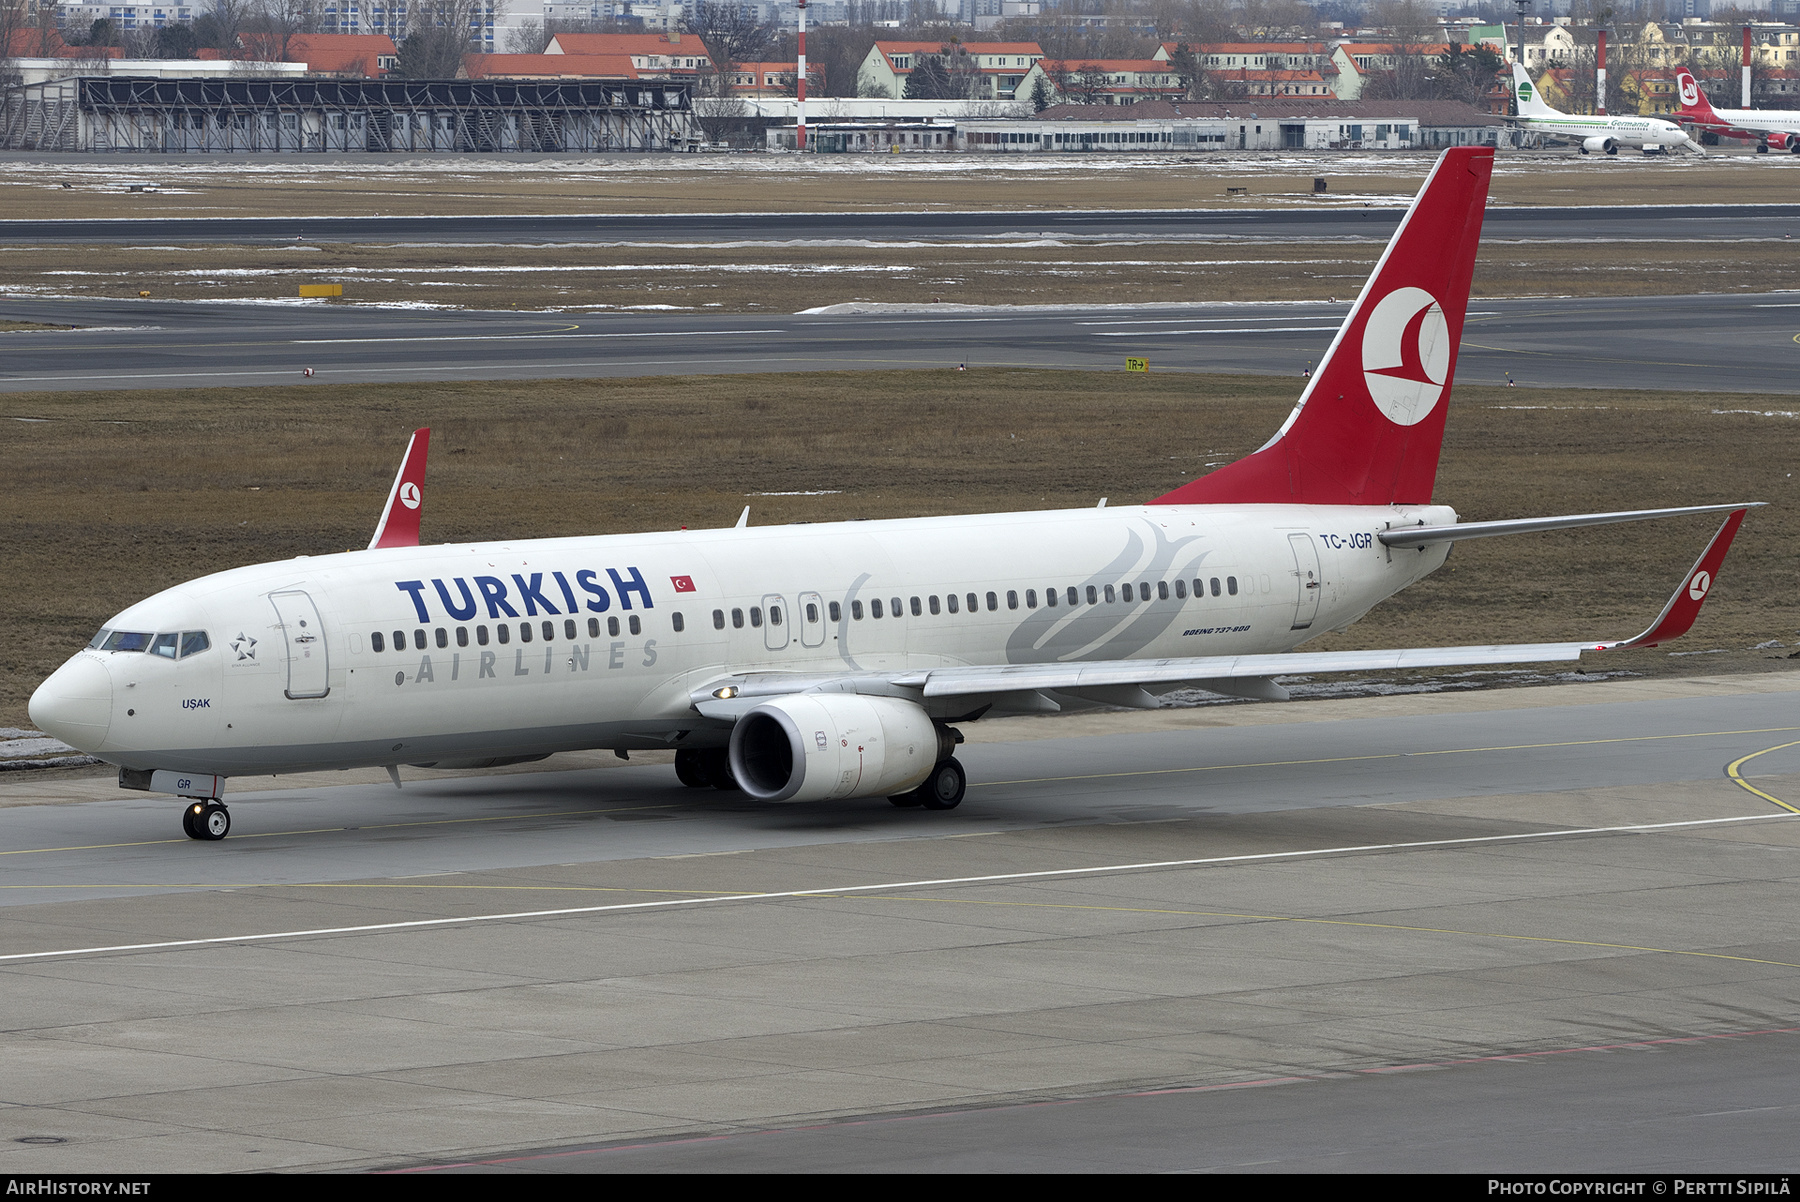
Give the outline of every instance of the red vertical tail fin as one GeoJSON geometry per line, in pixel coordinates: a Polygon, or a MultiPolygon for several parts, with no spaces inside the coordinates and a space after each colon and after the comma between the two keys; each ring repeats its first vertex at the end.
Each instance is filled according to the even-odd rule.
{"type": "Polygon", "coordinates": [[[419,545],[423,487],[430,433],[430,428],[420,428],[413,433],[393,484],[382,515],[368,549],[419,545]]]}
{"type": "Polygon", "coordinates": [[[1704,92],[1700,89],[1694,76],[1685,68],[1677,71],[1676,79],[1680,108],[1674,116],[1678,120],[1684,119],[1700,123],[1723,123],[1713,109],[1704,92]]]}
{"type": "Polygon", "coordinates": [[[1374,504],[1429,503],[1437,469],[1447,408],[1493,164],[1493,149],[1467,146],[1443,152],[1297,404],[1278,434],[1259,451],[1154,500],[1156,504],[1260,503],[1374,504]]]}

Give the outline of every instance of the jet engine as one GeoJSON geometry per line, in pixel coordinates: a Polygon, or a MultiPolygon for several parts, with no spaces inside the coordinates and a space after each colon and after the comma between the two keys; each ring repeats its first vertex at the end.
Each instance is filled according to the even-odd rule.
{"type": "Polygon", "coordinates": [[[798,802],[903,794],[924,782],[939,761],[952,755],[954,734],[936,727],[920,705],[896,698],[838,693],[786,695],[758,705],[738,719],[730,737],[729,755],[732,774],[745,793],[768,802],[798,802]]]}
{"type": "Polygon", "coordinates": [[[1596,136],[1585,139],[1582,143],[1582,153],[1589,153],[1602,151],[1610,155],[1616,155],[1618,150],[1618,143],[1610,137],[1596,136]]]}

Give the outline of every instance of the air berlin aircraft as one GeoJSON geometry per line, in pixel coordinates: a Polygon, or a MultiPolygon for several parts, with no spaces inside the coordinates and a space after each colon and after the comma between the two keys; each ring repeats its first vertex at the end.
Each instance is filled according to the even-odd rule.
{"type": "Polygon", "coordinates": [[[1748,109],[1714,109],[1690,72],[1683,68],[1676,75],[1680,108],[1675,115],[1678,120],[1723,137],[1756,141],[1758,152],[1766,152],[1771,145],[1800,154],[1800,112],[1788,110],[1748,109]]]}
{"type": "Polygon", "coordinates": [[[121,612],[34,693],[29,712],[45,731],[120,767],[120,785],[185,797],[185,830],[196,839],[222,839],[231,823],[221,796],[228,777],[368,766],[461,768],[527,761],[574,749],[672,749],[684,784],[737,789],[768,803],[873,797],[942,811],[963,800],[956,725],[992,715],[1099,705],[1150,708],[1175,687],[1281,700],[1280,675],[1575,660],[1584,652],[1658,644],[1692,625],[1747,504],[1467,523],[1431,498],[1494,152],[1456,148],[1442,155],[1286,423],[1257,453],[1138,506],[841,523],[428,546],[418,544],[427,430],[416,432],[368,550],[241,567],[166,590],[121,612]],[[1310,637],[1348,627],[1374,605],[1439,568],[1455,540],[1726,510],[1730,515],[1650,629],[1627,641],[1296,653],[1310,637]]]}

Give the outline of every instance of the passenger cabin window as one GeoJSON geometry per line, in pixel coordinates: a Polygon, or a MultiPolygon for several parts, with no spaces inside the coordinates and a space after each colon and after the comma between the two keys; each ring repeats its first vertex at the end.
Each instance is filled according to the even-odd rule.
{"type": "Polygon", "coordinates": [[[884,606],[883,601],[879,598],[873,598],[870,603],[870,614],[872,619],[881,619],[884,615],[884,606]]]}
{"type": "Polygon", "coordinates": [[[771,605],[768,612],[769,620],[771,626],[780,626],[782,623],[782,612],[780,606],[776,605],[771,605]]]}
{"type": "MultiPolygon", "coordinates": [[[[600,638],[601,625],[598,618],[590,616],[587,620],[587,629],[589,638],[600,638]]],[[[719,611],[715,611],[718,626],[723,627],[723,615],[719,611]]]]}
{"type": "Polygon", "coordinates": [[[1066,591],[1066,603],[1072,607],[1077,606],[1079,602],[1079,595],[1076,586],[1069,586],[1066,591]]]}
{"type": "Polygon", "coordinates": [[[565,629],[565,637],[570,640],[574,640],[578,635],[577,624],[573,618],[565,619],[564,627],[565,629]]]}
{"type": "MultiPolygon", "coordinates": [[[[615,616],[607,618],[607,627],[609,636],[614,637],[618,636],[620,632],[620,626],[619,619],[615,616]]],[[[741,621],[737,624],[741,625],[741,621]]]]}
{"type": "Polygon", "coordinates": [[[819,612],[817,602],[807,602],[805,609],[805,621],[809,623],[815,623],[819,621],[819,612]]]}
{"type": "MultiPolygon", "coordinates": [[[[923,612],[923,607],[921,598],[917,596],[910,597],[909,605],[911,614],[916,617],[921,616],[923,612]]],[[[933,608],[935,610],[935,604],[933,608]]]]}
{"type": "Polygon", "coordinates": [[[447,648],[449,640],[448,636],[448,632],[446,628],[435,628],[435,641],[438,648],[442,649],[447,648]]]}
{"type": "Polygon", "coordinates": [[[488,628],[484,625],[478,625],[476,628],[476,641],[479,646],[487,646],[489,643],[489,635],[488,628]]]}
{"type": "Polygon", "coordinates": [[[1009,610],[1016,610],[1019,606],[1019,597],[1016,590],[1008,590],[1006,595],[1007,601],[1007,606],[1009,610]]]}
{"type": "Polygon", "coordinates": [[[1177,599],[1185,599],[1187,596],[1187,588],[1186,581],[1182,579],[1178,579],[1175,583],[1174,588],[1177,599]]]}
{"type": "Polygon", "coordinates": [[[936,594],[928,596],[928,605],[929,613],[933,615],[940,615],[940,598],[936,594]]]}
{"type": "Polygon", "coordinates": [[[149,649],[151,654],[174,660],[177,656],[178,646],[178,635],[174,633],[165,633],[156,635],[149,649]]]}
{"type": "Polygon", "coordinates": [[[1056,587],[1050,587],[1045,590],[1045,602],[1048,607],[1056,607],[1058,603],[1058,593],[1056,587]]]}
{"type": "Polygon", "coordinates": [[[976,594],[972,592],[965,595],[968,612],[972,614],[977,612],[979,608],[978,598],[976,594]]]}
{"type": "Polygon", "coordinates": [[[1134,601],[1133,585],[1129,582],[1122,585],[1120,591],[1121,599],[1125,602],[1130,602],[1134,601]]]}
{"type": "Polygon", "coordinates": [[[634,614],[629,617],[628,622],[631,635],[637,635],[641,633],[641,624],[639,616],[634,614]]]}
{"type": "Polygon", "coordinates": [[[543,640],[547,642],[554,642],[555,634],[555,625],[553,621],[546,620],[541,623],[541,631],[543,640]]]}
{"type": "Polygon", "coordinates": [[[519,625],[519,635],[521,643],[530,643],[533,637],[531,623],[522,621],[519,625]]]}
{"type": "Polygon", "coordinates": [[[1228,593],[1233,596],[1238,595],[1238,582],[1236,576],[1229,576],[1226,581],[1228,593]]]}
{"type": "Polygon", "coordinates": [[[763,624],[763,614],[761,608],[757,606],[753,606],[749,608],[749,615],[750,625],[754,628],[760,628],[763,624]]]}
{"type": "Polygon", "coordinates": [[[893,597],[890,603],[890,613],[892,617],[897,618],[901,617],[903,613],[901,598],[893,597]]]}
{"type": "Polygon", "coordinates": [[[427,637],[425,631],[421,628],[414,630],[414,641],[415,649],[422,651],[426,649],[427,643],[427,637]]]}
{"type": "Polygon", "coordinates": [[[1214,577],[1210,579],[1210,587],[1211,595],[1216,597],[1221,595],[1221,582],[1219,578],[1214,577]]]}
{"type": "Polygon", "coordinates": [[[998,607],[997,594],[992,591],[986,592],[986,602],[987,608],[990,612],[997,611],[998,607]]]}
{"type": "MultiPolygon", "coordinates": [[[[731,612],[732,625],[734,629],[741,629],[744,625],[744,611],[740,608],[733,608],[731,612]]],[[[616,623],[616,619],[610,619],[609,621],[613,628],[612,633],[617,634],[616,623]]]]}
{"type": "Polygon", "coordinates": [[[959,611],[959,599],[957,595],[952,593],[947,595],[946,601],[949,614],[957,614],[959,611]]]}
{"type": "Polygon", "coordinates": [[[850,601],[851,616],[855,620],[862,620],[864,616],[862,603],[859,599],[850,601]]]}
{"type": "Polygon", "coordinates": [[[1037,594],[1035,589],[1027,589],[1025,595],[1026,606],[1028,610],[1037,608],[1037,594]]]}
{"type": "Polygon", "coordinates": [[[1114,602],[1116,598],[1115,589],[1113,585],[1109,584],[1104,587],[1104,597],[1106,602],[1110,604],[1114,602]]]}
{"type": "Polygon", "coordinates": [[[671,614],[671,626],[674,632],[679,633],[683,632],[685,628],[685,621],[684,616],[681,611],[676,611],[671,614]]]}
{"type": "Polygon", "coordinates": [[[840,603],[836,601],[831,601],[828,604],[829,620],[835,623],[842,621],[842,609],[840,603]]]}
{"type": "Polygon", "coordinates": [[[467,647],[469,643],[468,629],[466,627],[458,626],[455,633],[456,641],[458,647],[467,647]]]}
{"type": "Polygon", "coordinates": [[[385,641],[382,632],[376,631],[371,634],[370,638],[372,650],[377,653],[385,652],[385,641]]]}
{"type": "Polygon", "coordinates": [[[1086,599],[1088,604],[1092,605],[1097,603],[1097,587],[1089,584],[1086,588],[1086,599]]]}
{"type": "Polygon", "coordinates": [[[1170,595],[1167,581],[1159,581],[1157,584],[1158,598],[1162,600],[1168,600],[1170,595]]]}
{"type": "Polygon", "coordinates": [[[719,609],[715,609],[712,615],[714,628],[720,630],[724,629],[725,625],[725,619],[723,610],[719,609]]]}
{"type": "Polygon", "coordinates": [[[495,633],[499,644],[504,645],[510,641],[510,627],[504,623],[497,624],[495,633]]]}

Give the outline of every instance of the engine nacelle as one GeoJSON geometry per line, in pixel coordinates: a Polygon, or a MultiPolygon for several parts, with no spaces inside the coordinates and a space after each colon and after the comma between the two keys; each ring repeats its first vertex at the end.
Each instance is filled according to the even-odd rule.
{"type": "Polygon", "coordinates": [[[1616,154],[1618,149],[1618,143],[1610,137],[1594,136],[1583,140],[1582,147],[1584,153],[1599,152],[1610,154],[1616,154]]]}
{"type": "Polygon", "coordinates": [[[894,698],[832,693],[790,695],[759,704],[737,720],[730,738],[729,758],[733,775],[744,792],[762,801],[799,802],[902,794],[923,782],[940,759],[940,734],[920,705],[894,698]]]}

